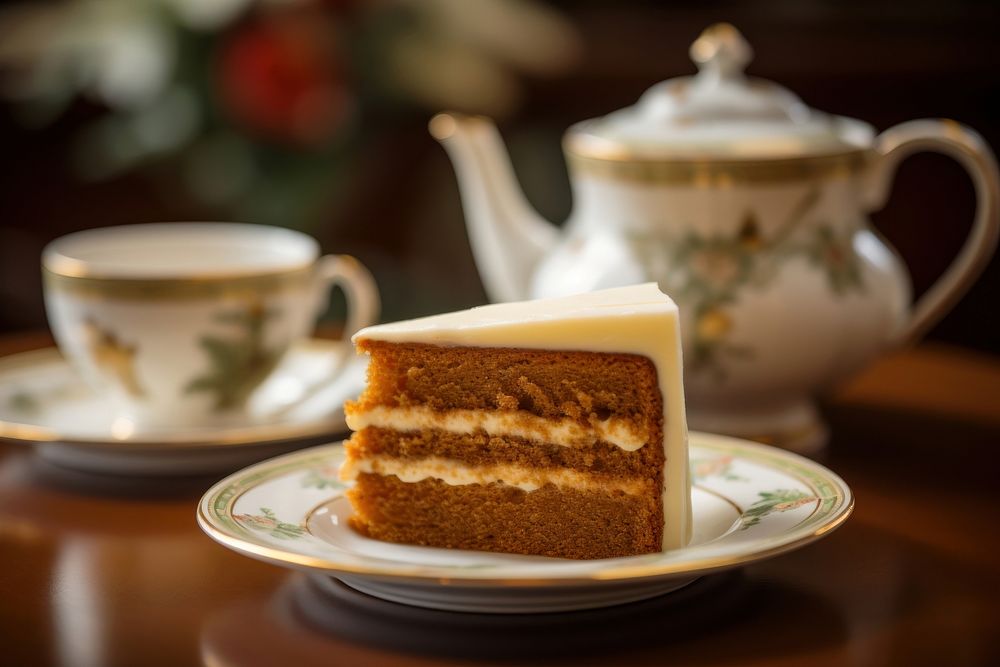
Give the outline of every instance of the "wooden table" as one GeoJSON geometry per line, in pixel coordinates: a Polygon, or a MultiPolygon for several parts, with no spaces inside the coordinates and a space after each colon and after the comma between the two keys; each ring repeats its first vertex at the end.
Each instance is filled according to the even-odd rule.
{"type": "MultiPolygon", "coordinates": [[[[703,579],[683,594],[606,610],[557,615],[497,617],[416,610],[349,593],[319,602],[317,590],[304,576],[242,557],[208,540],[195,525],[195,503],[212,479],[127,479],[89,475],[59,469],[34,458],[29,447],[0,443],[0,665],[39,665],[463,665],[499,662],[520,664],[711,665],[953,665],[1000,664],[1000,482],[1000,360],[952,348],[928,345],[888,357],[832,396],[825,407],[835,435],[825,462],[846,479],[858,496],[856,514],[843,528],[817,544],[734,573],[703,579]]],[[[42,336],[0,339],[0,354],[47,344],[42,336]]]]}

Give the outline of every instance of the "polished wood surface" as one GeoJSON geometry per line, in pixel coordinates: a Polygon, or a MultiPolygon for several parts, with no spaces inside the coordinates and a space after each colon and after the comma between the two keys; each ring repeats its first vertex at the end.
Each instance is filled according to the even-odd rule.
{"type": "MultiPolygon", "coordinates": [[[[812,546],[733,573],[705,578],[681,592],[659,599],[605,610],[535,616],[492,617],[410,609],[337,588],[323,591],[303,575],[238,556],[206,538],[195,525],[195,504],[213,478],[138,479],[85,474],[58,468],[35,457],[29,445],[0,444],[0,665],[464,665],[502,662],[510,664],[633,665],[977,665],[1000,664],[1000,521],[1000,359],[942,346],[923,346],[889,356],[831,396],[824,406],[835,436],[823,461],[846,479],[857,495],[856,513],[840,530],[812,546]]],[[[45,336],[0,339],[0,355],[48,344],[45,336]]]]}

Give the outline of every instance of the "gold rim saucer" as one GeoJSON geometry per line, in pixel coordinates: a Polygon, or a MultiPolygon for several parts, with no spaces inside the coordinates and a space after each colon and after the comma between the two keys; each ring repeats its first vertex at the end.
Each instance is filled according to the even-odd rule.
{"type": "MultiPolygon", "coordinates": [[[[321,418],[304,421],[289,420],[229,426],[191,428],[175,431],[138,431],[124,437],[86,435],[69,429],[0,417],[0,439],[13,442],[33,444],[56,443],[122,451],[132,450],[193,449],[242,445],[261,445],[331,436],[348,431],[342,410],[338,409],[321,418]]],[[[62,365],[78,391],[87,392],[89,400],[95,400],[93,393],[73,372],[57,348],[48,347],[0,358],[0,384],[14,371],[62,365]]],[[[343,354],[345,364],[353,357],[345,353],[345,343],[321,339],[309,339],[297,345],[288,353],[343,354]]]]}

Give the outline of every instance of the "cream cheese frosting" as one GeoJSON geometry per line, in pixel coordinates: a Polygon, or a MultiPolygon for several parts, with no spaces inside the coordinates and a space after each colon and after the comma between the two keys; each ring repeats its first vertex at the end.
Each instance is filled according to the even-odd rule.
{"type": "Polygon", "coordinates": [[[394,475],[404,482],[412,483],[431,478],[440,480],[450,485],[485,484],[498,483],[519,488],[525,491],[534,491],[548,484],[579,490],[617,490],[630,495],[637,495],[649,492],[648,482],[642,479],[622,480],[601,480],[590,474],[568,469],[535,468],[508,464],[479,466],[469,466],[448,458],[436,457],[425,457],[420,459],[372,458],[350,460],[343,464],[339,473],[342,480],[351,482],[361,473],[373,473],[381,475],[394,475]]]}
{"type": "Polygon", "coordinates": [[[517,437],[569,447],[592,444],[598,441],[607,442],[626,451],[635,451],[644,446],[649,438],[648,430],[635,425],[631,420],[612,417],[604,420],[595,419],[585,424],[571,418],[544,418],[522,410],[475,410],[457,409],[437,411],[425,405],[396,407],[375,406],[359,411],[348,411],[346,417],[347,426],[356,432],[370,426],[401,431],[415,431],[425,429],[434,429],[463,434],[471,434],[481,430],[490,435],[517,437]]]}
{"type": "Polygon", "coordinates": [[[682,546],[691,538],[690,487],[679,324],[677,307],[653,282],[565,297],[484,306],[468,310],[364,328],[353,336],[355,342],[363,340],[440,345],[513,348],[636,354],[649,358],[656,367],[663,408],[665,464],[663,502],[665,525],[662,545],[665,550],[682,546]]]}

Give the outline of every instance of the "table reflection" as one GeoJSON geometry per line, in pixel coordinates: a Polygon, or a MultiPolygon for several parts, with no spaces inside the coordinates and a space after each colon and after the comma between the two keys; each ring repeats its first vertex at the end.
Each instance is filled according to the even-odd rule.
{"type": "Polygon", "coordinates": [[[268,665],[280,660],[299,665],[328,664],[335,656],[341,664],[360,664],[392,653],[392,664],[438,664],[442,661],[501,661],[523,664],[531,662],[600,663],[628,654],[642,665],[675,660],[695,665],[740,657],[747,633],[768,633],[786,621],[790,610],[807,610],[817,630],[792,641],[769,642],[774,657],[795,655],[807,646],[813,649],[844,640],[845,625],[837,608],[816,595],[779,582],[757,582],[738,571],[703,578],[684,589],[661,597],[606,609],[552,614],[470,614],[415,608],[373,598],[332,580],[292,574],[273,595],[242,598],[214,615],[204,627],[201,640],[202,660],[211,665],[268,665]],[[718,637],[707,651],[703,639],[718,637]]]}
{"type": "MultiPolygon", "coordinates": [[[[57,467],[26,450],[0,450],[0,530],[6,574],[25,572],[32,576],[6,576],[0,585],[9,606],[33,621],[9,626],[0,618],[0,635],[17,629],[24,645],[45,645],[49,658],[40,658],[36,650],[30,662],[18,662],[16,652],[8,664],[55,664],[85,667],[135,663],[125,656],[151,655],[142,664],[195,664],[194,642],[177,639],[197,636],[202,618],[191,610],[202,609],[213,600],[227,600],[236,586],[260,584],[260,576],[247,579],[243,568],[226,568],[226,554],[197,530],[194,517],[197,500],[214,477],[145,478],[90,474],[57,467]]],[[[266,579],[281,577],[262,566],[266,579]]]]}

